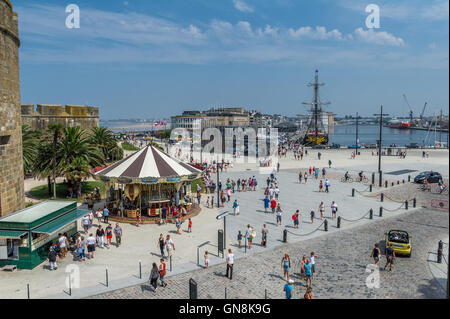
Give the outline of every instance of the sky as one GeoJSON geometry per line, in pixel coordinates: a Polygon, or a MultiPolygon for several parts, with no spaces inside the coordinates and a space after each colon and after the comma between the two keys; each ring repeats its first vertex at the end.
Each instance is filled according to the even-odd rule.
{"type": "Polygon", "coordinates": [[[51,0],[45,1],[13,0],[14,10],[19,14],[21,98],[22,104],[75,104],[100,106],[100,119],[137,118],[166,118],[184,111],[214,107],[242,107],[291,116],[306,112],[306,107],[301,103],[313,100],[313,90],[306,85],[314,79],[314,70],[319,69],[319,80],[325,83],[320,92],[320,100],[332,102],[325,110],[341,115],[357,113],[366,117],[379,111],[379,106],[383,104],[385,112],[395,116],[407,116],[409,108],[403,98],[405,94],[414,113],[418,115],[427,101],[426,115],[437,114],[441,108],[448,114],[449,96],[449,0],[250,0],[51,0]],[[66,28],[66,6],[76,4],[80,10],[80,28],[66,28]],[[376,4],[380,10],[380,27],[368,29],[366,6],[376,4]]]}

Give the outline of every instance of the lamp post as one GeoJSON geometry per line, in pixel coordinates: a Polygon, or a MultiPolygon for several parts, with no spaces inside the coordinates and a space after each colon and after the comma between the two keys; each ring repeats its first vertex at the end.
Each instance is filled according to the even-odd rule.
{"type": "Polygon", "coordinates": [[[382,130],[383,120],[383,116],[387,116],[390,114],[383,114],[383,105],[381,105],[380,112],[379,114],[374,114],[374,116],[378,116],[380,117],[379,124],[379,140],[378,151],[379,155],[378,166],[378,171],[380,174],[381,170],[381,159],[382,141],[382,130]]]}
{"type": "Polygon", "coordinates": [[[231,213],[228,211],[225,212],[220,214],[215,218],[218,220],[223,219],[224,224],[223,225],[223,235],[224,241],[223,246],[224,252],[226,248],[226,216],[227,216],[231,213]]]}
{"type": "Polygon", "coordinates": [[[355,148],[356,146],[355,156],[358,155],[358,144],[359,140],[358,135],[359,131],[358,133],[358,111],[356,114],[356,135],[355,148]]]}

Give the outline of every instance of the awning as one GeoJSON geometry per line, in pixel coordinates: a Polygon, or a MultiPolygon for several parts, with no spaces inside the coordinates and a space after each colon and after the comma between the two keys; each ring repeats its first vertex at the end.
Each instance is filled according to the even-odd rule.
{"type": "Polygon", "coordinates": [[[26,231],[18,230],[0,230],[0,238],[5,239],[3,238],[14,239],[20,239],[21,236],[27,233],[26,231]]]}
{"type": "Polygon", "coordinates": [[[37,233],[53,234],[54,233],[85,215],[89,213],[89,210],[74,210],[64,215],[53,220],[32,230],[32,232],[37,233]]]}

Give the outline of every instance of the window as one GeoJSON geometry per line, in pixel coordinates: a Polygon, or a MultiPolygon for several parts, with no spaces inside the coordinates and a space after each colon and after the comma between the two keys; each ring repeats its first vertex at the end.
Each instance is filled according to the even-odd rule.
{"type": "Polygon", "coordinates": [[[3,145],[4,145],[8,144],[10,139],[10,135],[6,136],[0,136],[0,146],[3,145]]]}

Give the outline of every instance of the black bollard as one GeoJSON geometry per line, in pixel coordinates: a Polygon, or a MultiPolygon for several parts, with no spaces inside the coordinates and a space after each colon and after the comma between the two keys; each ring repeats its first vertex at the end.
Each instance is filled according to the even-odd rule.
{"type": "Polygon", "coordinates": [[[409,174],[408,176],[408,182],[412,181],[411,180],[411,176],[409,174]]]}
{"type": "Polygon", "coordinates": [[[287,241],[287,231],[285,228],[283,231],[283,242],[286,243],[287,241]]]}
{"type": "Polygon", "coordinates": [[[372,219],[373,219],[373,209],[370,209],[369,214],[369,218],[372,219]]]}
{"type": "Polygon", "coordinates": [[[382,171],[379,171],[379,187],[382,187],[382,171]]]}
{"type": "Polygon", "coordinates": [[[388,181],[385,181],[385,188],[389,187],[388,186],[388,181]]]}
{"type": "Polygon", "coordinates": [[[352,188],[352,197],[356,196],[355,195],[355,190],[356,189],[352,188]]]}
{"type": "Polygon", "coordinates": [[[141,261],[139,261],[139,278],[142,279],[142,272],[141,261]]]}
{"type": "Polygon", "coordinates": [[[227,288],[225,287],[224,295],[224,299],[227,299],[227,288]]]}
{"type": "Polygon", "coordinates": [[[328,224],[327,220],[324,220],[324,230],[327,231],[328,231],[328,224]]]}
{"type": "Polygon", "coordinates": [[[339,215],[337,218],[337,228],[340,228],[341,224],[341,218],[339,215]]]}
{"type": "Polygon", "coordinates": [[[443,243],[441,239],[438,244],[437,261],[438,263],[442,263],[443,246],[443,243]]]}
{"type": "Polygon", "coordinates": [[[408,200],[406,200],[405,203],[405,209],[408,210],[408,200]]]}
{"type": "Polygon", "coordinates": [[[171,254],[169,259],[170,263],[170,270],[172,273],[172,268],[173,270],[172,265],[172,256],[171,254]]]}
{"type": "Polygon", "coordinates": [[[380,201],[383,202],[384,200],[384,195],[382,192],[380,196],[380,201]]]}
{"type": "Polygon", "coordinates": [[[413,208],[416,208],[416,198],[413,198],[413,208]]]}
{"type": "Polygon", "coordinates": [[[405,182],[404,178],[402,181],[403,185],[405,182]]]}
{"type": "Polygon", "coordinates": [[[198,298],[197,291],[197,283],[194,279],[190,278],[189,281],[189,299],[196,299],[198,298]]]}
{"type": "Polygon", "coordinates": [[[382,217],[383,211],[383,207],[380,207],[379,212],[379,217],[382,217]]]}
{"type": "Polygon", "coordinates": [[[371,185],[373,184],[369,185],[369,192],[372,192],[373,185],[371,185]]]}
{"type": "Polygon", "coordinates": [[[30,299],[30,287],[28,283],[27,286],[27,298],[30,299]]]}
{"type": "Polygon", "coordinates": [[[110,286],[109,285],[108,274],[108,270],[106,267],[106,287],[110,286]]]}
{"type": "Polygon", "coordinates": [[[392,188],[394,186],[394,182],[392,182],[391,184],[392,188]]]}
{"type": "Polygon", "coordinates": [[[399,179],[397,182],[397,185],[401,184],[400,183],[399,179]]]}
{"type": "Polygon", "coordinates": [[[72,295],[71,282],[71,275],[69,272],[69,295],[71,296],[72,295]]]}
{"type": "Polygon", "coordinates": [[[372,183],[370,184],[374,184],[375,182],[375,173],[372,173],[372,183]]]}

